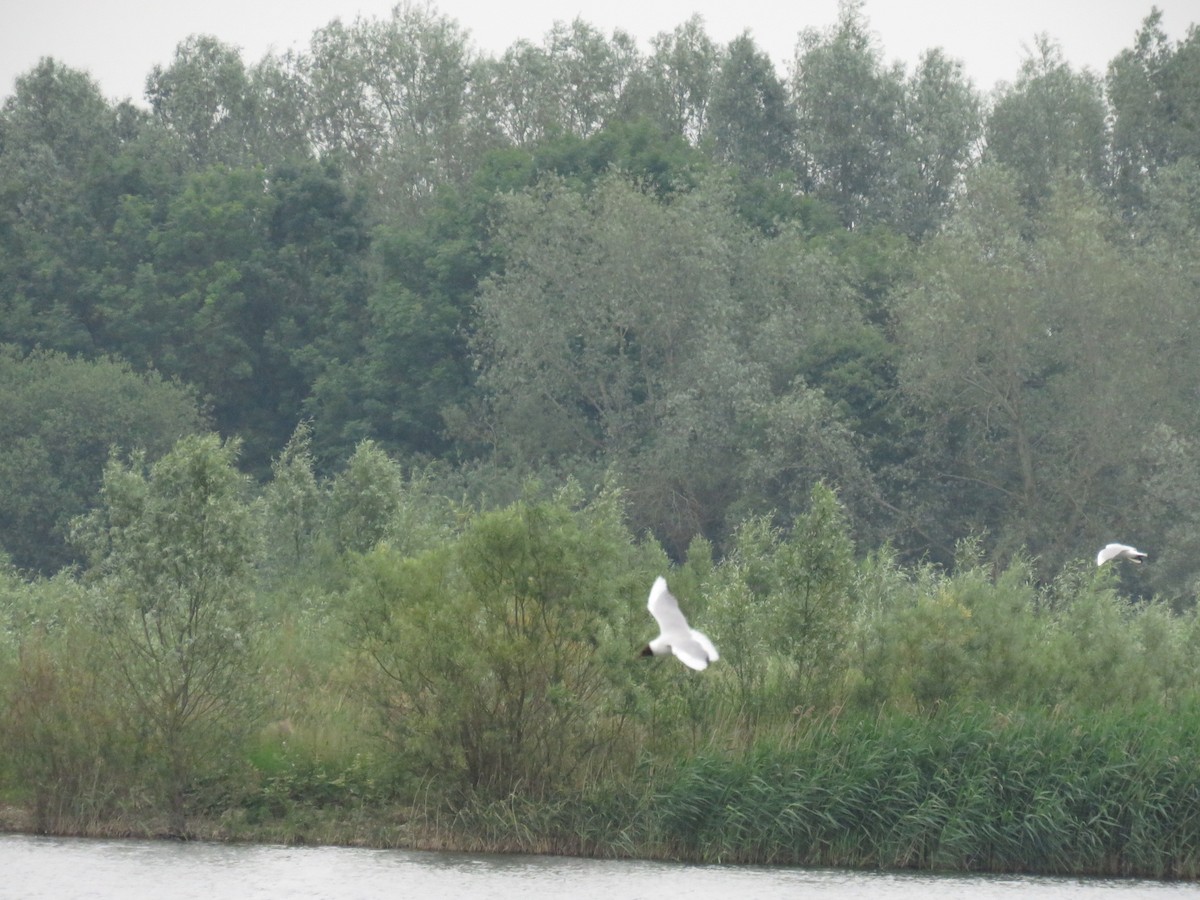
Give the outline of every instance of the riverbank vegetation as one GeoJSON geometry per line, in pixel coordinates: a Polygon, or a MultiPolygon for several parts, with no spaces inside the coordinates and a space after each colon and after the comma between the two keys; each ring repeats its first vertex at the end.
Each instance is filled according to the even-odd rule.
{"type": "Polygon", "coordinates": [[[0,680],[6,709],[0,772],[8,802],[26,809],[33,830],[78,833],[159,833],[248,840],[314,841],[685,858],[711,861],[1197,877],[1200,845],[1200,670],[1197,614],[1121,593],[1116,570],[1082,560],[1044,584],[1023,559],[997,571],[966,541],[955,569],[902,566],[891,552],[857,553],[843,508],[832,491],[818,484],[792,530],[748,519],[721,560],[700,540],[675,567],[659,544],[628,529],[622,492],[614,487],[547,489],[531,484],[514,504],[477,511],[450,503],[431,481],[408,479],[383,454],[365,447],[331,484],[309,477],[309,457],[294,445],[262,495],[247,498],[229,446],[215,437],[185,440],[148,469],[114,463],[106,473],[100,507],[77,523],[95,558],[86,573],[31,581],[7,572],[1,594],[8,619],[0,680]],[[653,576],[662,571],[724,655],[704,673],[637,654],[654,629],[643,600],[653,576]],[[339,553],[348,517],[356,534],[377,533],[369,549],[339,553]],[[347,479],[367,492],[359,504],[346,506],[347,479]]]}
{"type": "Polygon", "coordinates": [[[497,849],[796,864],[1200,876],[1200,627],[1196,616],[1200,426],[1195,359],[1200,358],[1200,149],[1195,145],[1200,35],[1169,41],[1155,10],[1103,76],[1073,70],[1044,38],[1011,82],[983,95],[936,49],[911,73],[885,63],[858,4],[845,3],[834,26],[803,31],[786,77],[744,36],[719,47],[693,19],[642,50],[577,21],[495,59],[476,56],[461,28],[429,7],[399,6],[388,19],[329,24],[307,49],[247,64],[235,49],[196,35],[148,77],[145,105],[104,100],[88,76],[49,59],[18,80],[0,113],[0,689],[0,823],[40,831],[497,849]],[[723,656],[703,674],[637,654],[654,632],[644,598],[660,573],[723,656]],[[1111,539],[1137,543],[1150,561],[1095,567],[1095,549],[1111,539]]]}

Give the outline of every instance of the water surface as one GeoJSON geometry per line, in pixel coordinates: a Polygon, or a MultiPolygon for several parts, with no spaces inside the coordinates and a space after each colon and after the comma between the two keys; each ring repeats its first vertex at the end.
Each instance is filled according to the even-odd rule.
{"type": "Polygon", "coordinates": [[[571,898],[706,900],[768,900],[816,897],[825,900],[944,900],[1042,897],[1046,900],[1093,900],[1144,897],[1200,896],[1197,885],[1143,881],[849,872],[752,866],[704,866],[662,862],[595,860],[540,856],[484,855],[345,848],[49,838],[0,834],[0,898],[10,900],[144,900],[299,898],[490,898],[494,900],[530,900],[571,898]]]}

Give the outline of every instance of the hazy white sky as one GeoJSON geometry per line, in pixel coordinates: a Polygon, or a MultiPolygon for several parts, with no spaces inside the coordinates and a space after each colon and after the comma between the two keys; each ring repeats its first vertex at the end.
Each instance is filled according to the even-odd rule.
{"type": "MultiPolygon", "coordinates": [[[[144,81],[154,65],[170,63],[176,44],[191,35],[205,32],[239,48],[248,65],[269,51],[307,47],[311,33],[337,17],[348,23],[359,17],[386,17],[396,0],[17,0],[6,0],[0,19],[0,97],[11,95],[15,79],[45,55],[92,74],[108,98],[141,100],[144,81]]],[[[1154,5],[1163,10],[1165,30],[1173,40],[1182,39],[1192,24],[1200,24],[1200,0],[866,0],[863,11],[887,61],[901,60],[910,71],[922,51],[937,46],[965,64],[967,73],[983,91],[1013,79],[1035,36],[1044,33],[1059,42],[1069,63],[1102,73],[1109,59],[1132,44],[1133,36],[1154,5]]],[[[521,37],[539,43],[555,22],[581,18],[607,33],[618,27],[638,38],[645,50],[652,35],[673,29],[695,13],[703,16],[709,36],[722,43],[747,30],[784,74],[799,33],[807,27],[826,28],[837,20],[838,0],[546,0],[441,0],[433,6],[465,27],[478,50],[496,55],[521,37]]]]}

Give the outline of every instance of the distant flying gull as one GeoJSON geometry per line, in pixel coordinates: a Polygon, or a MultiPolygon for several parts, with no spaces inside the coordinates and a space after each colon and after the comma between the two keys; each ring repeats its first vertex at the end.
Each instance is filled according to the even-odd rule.
{"type": "Polygon", "coordinates": [[[1096,555],[1097,566],[1101,566],[1108,561],[1116,559],[1128,559],[1135,563],[1141,563],[1148,555],[1131,546],[1118,543],[1109,543],[1096,555]]]}
{"type": "Polygon", "coordinates": [[[696,670],[704,670],[710,662],[719,660],[718,651],[706,635],[690,628],[679,607],[677,599],[669,592],[665,579],[660,576],[655,581],[650,592],[647,607],[659,625],[660,634],[647,645],[642,652],[643,656],[664,656],[672,653],[686,665],[696,670]]]}

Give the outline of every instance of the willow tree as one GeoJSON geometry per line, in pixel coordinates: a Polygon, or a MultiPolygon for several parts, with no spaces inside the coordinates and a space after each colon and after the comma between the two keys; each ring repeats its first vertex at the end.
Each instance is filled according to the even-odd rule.
{"type": "Polygon", "coordinates": [[[374,664],[361,685],[378,707],[384,732],[411,774],[445,787],[468,787],[509,797],[516,790],[537,796],[579,786],[604,766],[629,763],[631,718],[636,702],[637,642],[646,629],[641,599],[648,576],[637,572],[646,553],[636,548],[622,521],[620,495],[609,491],[587,503],[575,489],[548,500],[526,500],[473,517],[458,536],[409,557],[387,544],[355,558],[346,604],[349,634],[374,664]]]}
{"type": "Polygon", "coordinates": [[[598,483],[606,470],[619,473],[628,489],[630,516],[637,528],[651,528],[678,553],[698,534],[719,540],[729,532],[729,517],[805,496],[814,479],[849,470],[854,451],[828,401],[808,383],[796,364],[817,333],[855,319],[855,301],[833,266],[805,258],[806,247],[792,242],[774,252],[738,218],[723,184],[712,184],[662,200],[625,179],[611,176],[586,194],[554,181],[510,199],[499,234],[509,264],[481,291],[475,344],[487,406],[478,416],[457,423],[463,434],[492,442],[497,459],[526,470],[565,470],[598,483]]]}
{"type": "Polygon", "coordinates": [[[76,537],[88,553],[92,567],[95,627],[108,646],[109,664],[128,693],[130,726],[145,739],[145,751],[157,771],[173,834],[185,834],[188,795],[201,772],[243,733],[254,717],[253,678],[257,662],[255,647],[260,624],[248,594],[254,541],[251,511],[244,495],[247,480],[234,466],[237,444],[208,435],[182,439],[173,451],[149,466],[144,456],[135,456],[128,465],[113,459],[105,473],[99,508],[77,522],[76,537]]]}
{"type": "Polygon", "coordinates": [[[666,208],[621,179],[611,178],[588,196],[559,183],[515,197],[508,205],[500,239],[510,259],[504,275],[489,282],[481,294],[476,349],[484,368],[481,376],[488,398],[489,435],[500,458],[527,468],[569,466],[580,472],[615,467],[629,478],[634,516],[643,527],[647,510],[657,508],[657,524],[686,542],[707,523],[713,504],[728,503],[734,468],[736,408],[753,380],[736,348],[730,278],[737,250],[718,232],[713,220],[730,221],[724,212],[706,220],[697,201],[666,208]]]}
{"type": "Polygon", "coordinates": [[[901,345],[901,384],[930,440],[926,487],[919,495],[930,502],[928,528],[941,530],[947,543],[971,531],[987,530],[1004,557],[1025,548],[1051,570],[1071,554],[1090,555],[1106,536],[1137,533],[1139,540],[1157,540],[1169,523],[1152,521],[1144,488],[1150,460],[1161,457],[1153,437],[1159,425],[1185,435],[1195,428],[1194,404],[1186,397],[1198,331],[1186,281],[1156,253],[1124,245],[1113,236],[1111,217],[1093,196],[1060,182],[1037,217],[1027,215],[1021,181],[995,168],[985,168],[971,184],[960,212],[924,252],[914,286],[897,300],[897,332],[901,345]]]}

